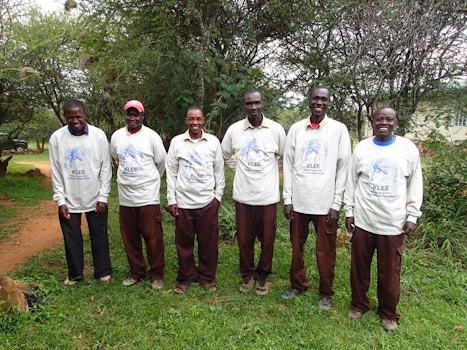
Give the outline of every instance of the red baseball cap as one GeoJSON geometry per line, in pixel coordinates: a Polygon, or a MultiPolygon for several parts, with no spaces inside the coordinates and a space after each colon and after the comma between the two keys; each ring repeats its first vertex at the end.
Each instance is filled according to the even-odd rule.
{"type": "Polygon", "coordinates": [[[129,108],[133,108],[137,109],[140,113],[144,112],[144,107],[142,103],[140,101],[136,100],[129,100],[124,106],[124,111],[128,110],[129,108]]]}

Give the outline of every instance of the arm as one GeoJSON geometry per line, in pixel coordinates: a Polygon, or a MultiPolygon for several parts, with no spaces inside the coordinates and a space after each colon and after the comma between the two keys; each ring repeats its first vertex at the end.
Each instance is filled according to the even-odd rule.
{"type": "Polygon", "coordinates": [[[176,138],[173,138],[166,158],[166,172],[167,192],[168,210],[171,216],[178,216],[178,207],[176,201],[176,185],[178,173],[179,164],[179,160],[176,156],[176,138]]]}
{"type": "Polygon", "coordinates": [[[102,131],[102,136],[99,141],[99,148],[97,151],[99,155],[101,166],[99,175],[100,187],[98,199],[96,206],[96,212],[101,213],[105,211],[107,206],[107,202],[111,187],[112,167],[111,163],[110,154],[109,144],[106,137],[102,131]]]}
{"type": "MultiPolygon", "coordinates": [[[[354,152],[350,164],[348,168],[348,173],[345,190],[344,194],[345,210],[347,218],[352,218],[352,224],[353,222],[355,201],[354,194],[356,187],[357,183],[356,160],[356,156],[354,152]]],[[[347,225],[347,219],[346,221],[346,227],[347,225]]],[[[346,228],[349,229],[349,227],[346,228]]]]}
{"type": "Polygon", "coordinates": [[[286,139],[286,135],[284,130],[282,126],[281,128],[278,137],[278,154],[277,152],[278,160],[279,170],[283,169],[283,160],[285,147],[286,139]]]}
{"type": "MultiPolygon", "coordinates": [[[[53,199],[57,204],[58,207],[65,206],[66,208],[65,193],[65,188],[61,172],[61,168],[59,160],[58,142],[56,133],[50,137],[49,143],[49,154],[51,169],[51,174],[53,189],[53,199]]],[[[65,211],[68,212],[68,209],[65,211]]]]}
{"type": "MultiPolygon", "coordinates": [[[[350,163],[351,157],[351,143],[350,139],[349,134],[346,127],[343,127],[339,140],[337,161],[336,168],[335,190],[334,194],[333,203],[330,208],[335,211],[339,212],[343,201],[344,191],[345,190],[348,173],[348,168],[350,163]]],[[[330,211],[329,216],[334,216],[336,215],[330,211]]]]}
{"type": "Polygon", "coordinates": [[[293,220],[292,214],[293,210],[292,201],[292,189],[294,161],[295,145],[294,146],[295,133],[293,128],[291,128],[287,136],[284,148],[283,165],[283,191],[284,209],[284,213],[285,217],[289,220],[293,220]]]}
{"type": "Polygon", "coordinates": [[[215,196],[218,201],[221,202],[223,196],[225,185],[224,162],[221,148],[220,143],[218,143],[216,149],[214,164],[213,171],[214,171],[215,187],[215,196]]]}
{"type": "Polygon", "coordinates": [[[408,235],[408,236],[412,235],[416,227],[416,223],[417,219],[422,215],[420,210],[422,202],[423,196],[423,179],[422,172],[418,150],[414,147],[414,156],[412,162],[412,173],[410,177],[409,175],[407,186],[407,219],[402,229],[402,233],[408,235]]]}
{"type": "Polygon", "coordinates": [[[225,135],[221,144],[222,154],[225,161],[225,164],[230,168],[235,171],[236,167],[236,160],[232,158],[234,151],[232,147],[232,127],[229,127],[225,135]]]}
{"type": "Polygon", "coordinates": [[[160,175],[160,177],[162,177],[165,171],[165,166],[166,152],[161,138],[156,132],[156,136],[153,139],[153,147],[154,163],[155,163],[160,175]]]}

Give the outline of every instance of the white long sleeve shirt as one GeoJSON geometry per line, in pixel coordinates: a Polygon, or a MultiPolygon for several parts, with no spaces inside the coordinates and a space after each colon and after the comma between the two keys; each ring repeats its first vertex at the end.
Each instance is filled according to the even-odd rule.
{"type": "Polygon", "coordinates": [[[58,206],[67,205],[69,213],[81,213],[95,210],[98,201],[106,203],[110,191],[112,174],[108,141],[104,132],[100,129],[88,124],[88,133],[78,136],[72,134],[66,125],[53,133],[49,141],[49,153],[52,173],[53,197],[58,206]]]}
{"type": "Polygon", "coordinates": [[[233,189],[233,199],[241,203],[249,205],[268,205],[276,203],[280,201],[279,182],[279,170],[278,159],[283,156],[286,136],[283,127],[276,122],[263,116],[262,124],[258,128],[254,128],[247,118],[239,121],[231,125],[228,129],[224,137],[221,145],[225,162],[228,166],[235,170],[233,189]],[[233,155],[236,164],[231,164],[233,155]]]}
{"type": "Polygon", "coordinates": [[[197,209],[205,207],[215,198],[220,202],[223,196],[225,184],[224,169],[224,162],[219,140],[213,135],[203,132],[201,139],[191,140],[188,130],[183,134],[178,135],[172,139],[166,160],[167,199],[168,205],[177,204],[178,208],[189,209],[197,209]]]}
{"type": "Polygon", "coordinates": [[[352,159],[345,194],[345,208],[347,217],[354,217],[355,225],[365,230],[376,234],[387,235],[399,235],[406,220],[415,223],[421,215],[420,207],[422,203],[423,193],[423,180],[418,149],[411,141],[403,137],[397,136],[389,142],[375,142],[374,138],[365,139],[356,146],[352,159]]]}
{"type": "Polygon", "coordinates": [[[317,128],[312,128],[308,117],[292,125],[288,131],[284,154],[284,181],[283,192],[284,204],[292,204],[294,211],[306,214],[317,215],[327,215],[331,207],[339,212],[341,208],[351,154],[351,144],[348,130],[344,124],[325,116],[317,128]]]}
{"type": "Polygon", "coordinates": [[[160,204],[160,190],[161,178],[165,170],[165,164],[166,152],[159,134],[153,130],[143,125],[139,131],[133,134],[128,131],[127,127],[122,128],[114,132],[111,138],[111,154],[114,159],[118,161],[117,179],[119,199],[120,206],[137,207],[156,204],[160,204]]]}

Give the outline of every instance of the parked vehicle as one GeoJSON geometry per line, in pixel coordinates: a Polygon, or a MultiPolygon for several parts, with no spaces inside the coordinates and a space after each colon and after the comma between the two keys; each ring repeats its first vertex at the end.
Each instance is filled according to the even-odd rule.
{"type": "Polygon", "coordinates": [[[2,134],[1,136],[0,134],[0,146],[2,150],[13,150],[19,153],[21,153],[25,151],[28,147],[28,145],[27,141],[19,139],[14,138],[12,139],[5,140],[4,136],[6,136],[6,134],[2,134]]]}

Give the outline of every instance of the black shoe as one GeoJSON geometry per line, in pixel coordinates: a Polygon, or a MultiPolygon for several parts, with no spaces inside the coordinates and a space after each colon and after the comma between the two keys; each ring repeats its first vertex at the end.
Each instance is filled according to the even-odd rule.
{"type": "Polygon", "coordinates": [[[282,294],[282,298],[285,299],[291,299],[296,297],[300,295],[305,293],[307,291],[305,290],[301,290],[293,288],[292,288],[282,294]]]}

